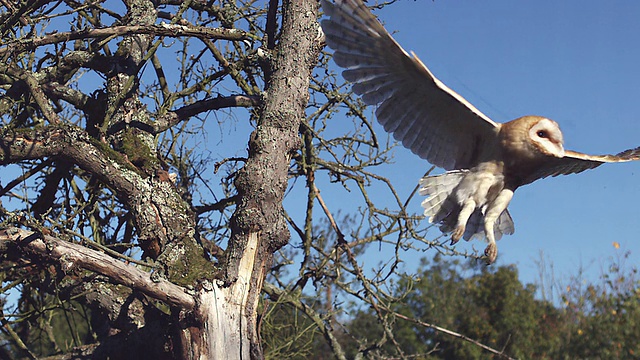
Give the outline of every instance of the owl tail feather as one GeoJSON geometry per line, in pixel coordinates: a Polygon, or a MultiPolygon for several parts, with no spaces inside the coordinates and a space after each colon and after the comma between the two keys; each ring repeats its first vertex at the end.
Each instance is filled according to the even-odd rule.
{"type": "Polygon", "coordinates": [[[456,170],[433,176],[428,176],[420,179],[420,183],[419,195],[428,196],[421,204],[424,209],[424,215],[428,217],[430,222],[435,224],[440,223],[451,217],[454,223],[459,211],[460,206],[456,200],[453,192],[468,172],[467,170],[456,170]]]}
{"type": "MultiPolygon", "coordinates": [[[[421,186],[419,190],[420,195],[428,196],[421,204],[424,209],[424,213],[428,218],[430,223],[436,224],[440,224],[440,230],[444,233],[448,233],[452,232],[456,225],[457,219],[461,209],[461,206],[455,194],[456,189],[465,176],[470,171],[466,170],[454,170],[439,175],[424,177],[419,182],[421,186]]],[[[477,208],[473,213],[467,222],[463,237],[466,241],[475,238],[484,238],[485,236],[483,225],[484,221],[484,209],[477,208]]],[[[497,241],[501,238],[503,234],[514,234],[514,224],[509,213],[506,209],[499,217],[496,222],[494,229],[494,233],[497,241]]]]}

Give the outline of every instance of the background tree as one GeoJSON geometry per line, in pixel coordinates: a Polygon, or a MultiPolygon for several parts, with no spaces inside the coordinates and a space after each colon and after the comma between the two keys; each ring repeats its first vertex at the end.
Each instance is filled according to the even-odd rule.
{"type": "MultiPolygon", "coordinates": [[[[401,281],[398,290],[403,299],[392,306],[393,312],[401,314],[393,325],[393,332],[404,351],[425,359],[477,359],[506,357],[548,359],[634,358],[639,351],[637,341],[640,317],[638,295],[640,291],[636,267],[628,263],[630,251],[620,251],[619,257],[608,260],[599,281],[589,281],[581,277],[579,272],[564,280],[554,282],[561,304],[534,296],[538,289],[532,284],[524,285],[518,279],[518,272],[514,266],[480,267],[474,262],[461,262],[436,256],[430,261],[424,260],[417,277],[401,281]],[[443,331],[442,328],[481,343],[503,350],[503,354],[494,354],[481,348],[478,344],[443,331]]],[[[348,335],[344,339],[347,351],[355,354],[359,344],[372,342],[382,336],[385,331],[372,310],[362,309],[345,324],[348,335]]],[[[394,350],[388,345],[376,350],[375,357],[383,358],[394,350]]]]}
{"type": "Polygon", "coordinates": [[[588,281],[578,275],[574,276],[561,288],[560,298],[566,312],[567,324],[562,350],[563,358],[635,358],[640,351],[640,345],[636,339],[640,336],[640,282],[637,265],[629,262],[631,251],[619,249],[619,244],[614,241],[614,246],[618,251],[617,256],[603,263],[602,273],[598,282],[588,281]]]}
{"type": "MultiPolygon", "coordinates": [[[[491,267],[479,266],[475,263],[452,261],[436,256],[432,262],[424,262],[417,279],[403,280],[400,285],[406,288],[402,301],[392,306],[393,311],[421,322],[398,321],[394,325],[394,331],[403,349],[412,354],[422,354],[423,358],[444,359],[468,359],[491,358],[491,354],[474,343],[462,340],[425,325],[433,324],[456,332],[481,343],[499,349],[515,358],[555,358],[561,344],[566,322],[563,312],[548,302],[535,299],[535,285],[524,286],[518,279],[518,271],[512,266],[491,267]]],[[[372,321],[370,310],[360,313],[353,322],[348,325],[353,335],[360,336],[370,332],[377,325],[361,326],[362,322],[372,321]]]]}

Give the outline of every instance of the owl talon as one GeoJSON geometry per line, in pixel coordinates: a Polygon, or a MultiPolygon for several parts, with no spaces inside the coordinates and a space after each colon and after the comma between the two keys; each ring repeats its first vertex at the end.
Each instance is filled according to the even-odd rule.
{"type": "Polygon", "coordinates": [[[486,262],[487,260],[487,265],[494,263],[497,257],[498,250],[497,249],[497,245],[495,244],[489,244],[485,250],[485,256],[487,257],[486,262]]]}
{"type": "Polygon", "coordinates": [[[451,246],[455,245],[462,237],[464,233],[465,229],[465,227],[463,226],[457,226],[453,232],[452,234],[451,241],[451,246]]]}

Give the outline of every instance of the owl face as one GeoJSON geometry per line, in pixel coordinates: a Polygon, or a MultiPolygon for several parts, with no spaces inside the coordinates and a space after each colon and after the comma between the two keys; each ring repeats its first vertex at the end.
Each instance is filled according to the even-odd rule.
{"type": "Polygon", "coordinates": [[[560,158],[564,157],[565,153],[563,145],[563,136],[557,123],[556,122],[546,118],[539,118],[538,122],[534,122],[529,130],[529,139],[536,149],[545,155],[552,156],[560,158]]]}
{"type": "Polygon", "coordinates": [[[506,123],[502,124],[499,136],[502,148],[505,155],[512,161],[518,163],[530,161],[538,162],[543,160],[548,157],[561,158],[565,156],[565,151],[563,145],[563,137],[558,125],[556,122],[546,118],[537,116],[525,116],[506,123]]]}

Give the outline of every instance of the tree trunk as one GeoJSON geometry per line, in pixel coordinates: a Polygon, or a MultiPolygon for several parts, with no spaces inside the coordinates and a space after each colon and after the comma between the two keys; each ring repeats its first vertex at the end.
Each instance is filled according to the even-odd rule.
{"type": "Polygon", "coordinates": [[[308,92],[311,74],[321,48],[317,17],[318,3],[314,0],[284,0],[283,5],[283,22],[280,41],[276,47],[262,111],[256,128],[251,137],[248,160],[235,181],[241,199],[231,221],[232,234],[223,265],[225,272],[222,281],[200,290],[199,295],[197,316],[206,326],[189,328],[183,332],[184,357],[194,359],[263,359],[258,325],[257,309],[260,298],[263,281],[271,263],[274,252],[288,242],[290,237],[283,210],[282,203],[288,182],[288,171],[292,156],[299,147],[298,133],[301,121],[305,120],[305,109],[309,99],[308,92]]]}

